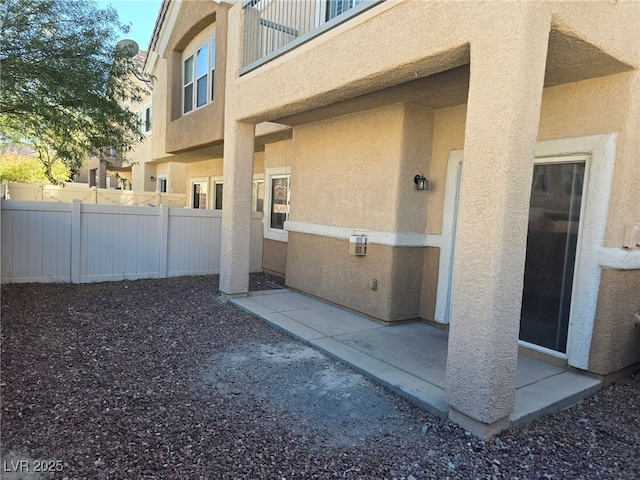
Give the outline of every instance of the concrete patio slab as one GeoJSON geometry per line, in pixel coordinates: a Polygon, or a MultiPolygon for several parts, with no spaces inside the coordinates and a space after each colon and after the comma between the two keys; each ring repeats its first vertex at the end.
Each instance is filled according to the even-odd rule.
{"type": "Polygon", "coordinates": [[[514,413],[510,416],[511,424],[515,426],[520,426],[530,422],[542,416],[556,412],[572,406],[601,388],[601,381],[597,379],[570,371],[565,370],[557,375],[551,375],[539,381],[516,389],[516,399],[514,413]]]}
{"type": "Polygon", "coordinates": [[[315,308],[319,308],[327,306],[327,304],[321,301],[305,295],[290,291],[287,289],[283,289],[281,294],[261,295],[250,295],[249,298],[257,303],[274,311],[281,312],[285,312],[303,309],[315,308]]]}
{"type": "MultiPolygon", "coordinates": [[[[385,326],[333,306],[326,306],[289,311],[285,314],[293,319],[328,336],[334,336],[354,334],[358,335],[365,331],[374,331],[385,326]],[[327,318],[331,318],[331,322],[327,322],[327,318]]],[[[374,332],[373,336],[378,336],[374,332]]]]}
{"type": "MultiPolygon", "coordinates": [[[[420,321],[386,326],[317,299],[288,289],[249,293],[249,297],[233,298],[229,301],[249,313],[268,322],[350,366],[368,377],[412,401],[436,416],[447,418],[450,410],[446,401],[446,373],[448,334],[446,330],[420,321]]],[[[602,383],[597,379],[519,354],[517,368],[515,409],[510,418],[511,425],[518,426],[540,417],[569,407],[598,390],[602,383]]]]}
{"type": "Polygon", "coordinates": [[[447,331],[419,322],[414,322],[389,327],[385,327],[383,331],[372,330],[337,336],[335,338],[353,348],[376,358],[380,358],[391,365],[403,370],[417,378],[435,385],[444,390],[446,384],[445,375],[447,356],[447,331]]]}

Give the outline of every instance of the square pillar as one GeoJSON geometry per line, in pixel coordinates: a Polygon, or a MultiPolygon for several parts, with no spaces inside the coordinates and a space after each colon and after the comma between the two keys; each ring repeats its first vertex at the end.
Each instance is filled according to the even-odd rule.
{"type": "Polygon", "coordinates": [[[241,100],[236,93],[234,86],[237,81],[242,62],[243,42],[243,6],[239,3],[229,10],[228,27],[226,80],[225,89],[224,150],[223,159],[223,201],[221,239],[220,277],[219,288],[222,293],[231,296],[246,295],[249,289],[250,249],[252,206],[252,189],[255,134],[255,124],[237,121],[235,104],[241,100]]]}
{"type": "Polygon", "coordinates": [[[494,10],[494,17],[480,19],[486,28],[476,28],[470,46],[471,70],[456,238],[451,320],[447,367],[447,397],[450,408],[450,418],[478,436],[487,437],[509,426],[509,416],[514,411],[519,326],[523,281],[530,195],[551,18],[545,7],[539,8],[535,2],[517,2],[507,8],[494,10]]]}
{"type": "Polygon", "coordinates": [[[224,180],[221,243],[220,276],[219,290],[228,295],[241,295],[247,293],[249,284],[250,252],[252,206],[252,190],[255,125],[231,121],[225,124],[224,162],[223,170],[224,180]]]}

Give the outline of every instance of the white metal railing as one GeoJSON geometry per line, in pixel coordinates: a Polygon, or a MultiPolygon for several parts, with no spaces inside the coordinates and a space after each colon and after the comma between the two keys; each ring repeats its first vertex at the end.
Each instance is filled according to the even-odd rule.
{"type": "Polygon", "coordinates": [[[384,0],[243,0],[244,16],[244,44],[242,74],[252,70],[265,63],[359,14],[384,0]]]}

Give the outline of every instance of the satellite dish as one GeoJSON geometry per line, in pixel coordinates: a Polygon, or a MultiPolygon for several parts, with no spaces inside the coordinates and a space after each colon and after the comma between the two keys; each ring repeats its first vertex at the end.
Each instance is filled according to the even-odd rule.
{"type": "Polygon", "coordinates": [[[129,58],[133,58],[139,51],[139,47],[137,43],[133,40],[129,39],[123,39],[117,43],[117,48],[125,50],[129,58]]]}

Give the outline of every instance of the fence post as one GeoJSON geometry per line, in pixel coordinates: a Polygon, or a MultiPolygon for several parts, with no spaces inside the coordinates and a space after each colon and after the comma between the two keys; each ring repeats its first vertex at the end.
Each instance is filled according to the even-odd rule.
{"type": "Polygon", "coordinates": [[[82,205],[80,199],[75,199],[72,201],[71,228],[71,283],[80,283],[81,259],[81,211],[82,205]]]}
{"type": "Polygon", "coordinates": [[[159,271],[158,274],[159,278],[167,278],[168,249],[169,221],[169,208],[167,204],[160,204],[160,225],[159,248],[159,262],[158,267],[159,271]]]}

